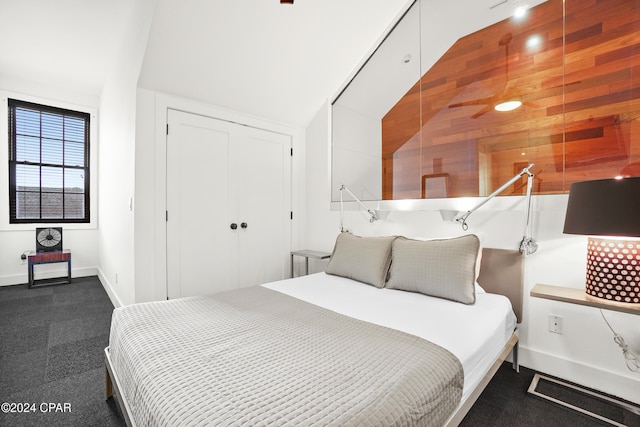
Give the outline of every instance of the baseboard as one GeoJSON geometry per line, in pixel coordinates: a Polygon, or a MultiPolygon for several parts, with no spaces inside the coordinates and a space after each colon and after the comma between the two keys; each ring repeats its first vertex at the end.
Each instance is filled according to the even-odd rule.
{"type": "MultiPolygon", "coordinates": [[[[19,285],[28,283],[28,275],[26,271],[27,268],[25,264],[25,273],[16,275],[6,276],[0,276],[0,286],[8,286],[19,285]]],[[[98,274],[98,269],[94,267],[87,267],[85,268],[72,269],[72,278],[95,276],[98,274]]],[[[39,273],[37,277],[39,279],[48,279],[62,276],[66,277],[67,271],[65,270],[58,271],[48,271],[39,273]]]]}
{"type": "Polygon", "coordinates": [[[9,286],[22,284],[26,284],[28,281],[28,277],[26,273],[25,274],[6,276],[0,276],[0,286],[9,286]]]}
{"type": "Polygon", "coordinates": [[[636,378],[628,377],[596,367],[583,364],[553,355],[527,348],[521,345],[519,355],[520,365],[536,371],[569,381],[634,403],[640,405],[640,397],[638,393],[640,386],[640,375],[636,378]]]}
{"type": "Polygon", "coordinates": [[[98,277],[111,301],[114,307],[117,308],[121,307],[124,305],[118,296],[110,282],[106,278],[102,271],[98,267],[97,272],[98,277]]]}

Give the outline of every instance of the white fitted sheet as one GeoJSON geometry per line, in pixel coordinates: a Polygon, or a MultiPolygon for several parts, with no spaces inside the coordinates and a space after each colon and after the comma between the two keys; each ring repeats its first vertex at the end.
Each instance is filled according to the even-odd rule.
{"type": "Polygon", "coordinates": [[[428,340],[445,348],[459,358],[464,370],[464,384],[462,403],[488,371],[513,333],[516,326],[516,319],[509,301],[505,296],[487,293],[476,293],[476,304],[468,305],[414,293],[384,288],[380,289],[357,281],[323,273],[315,274],[266,284],[262,286],[350,317],[402,331],[428,340]]]}

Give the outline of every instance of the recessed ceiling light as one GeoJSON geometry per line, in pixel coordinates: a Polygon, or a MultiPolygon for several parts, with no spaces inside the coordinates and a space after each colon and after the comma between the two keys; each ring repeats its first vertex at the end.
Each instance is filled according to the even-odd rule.
{"type": "Polygon", "coordinates": [[[539,46],[542,42],[542,40],[540,36],[536,35],[529,37],[525,43],[528,48],[533,48],[539,46]]]}
{"type": "Polygon", "coordinates": [[[518,19],[522,18],[527,14],[527,10],[528,10],[526,6],[520,6],[516,8],[514,12],[514,17],[518,19]]]}
{"type": "Polygon", "coordinates": [[[522,102],[517,100],[512,100],[510,101],[506,101],[499,104],[495,105],[494,109],[497,111],[503,112],[510,111],[514,110],[518,108],[522,105],[522,102]]]}

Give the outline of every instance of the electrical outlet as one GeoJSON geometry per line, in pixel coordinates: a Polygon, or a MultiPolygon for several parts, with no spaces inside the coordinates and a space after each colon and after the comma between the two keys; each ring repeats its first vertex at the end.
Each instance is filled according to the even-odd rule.
{"type": "Polygon", "coordinates": [[[563,334],[563,325],[562,323],[563,317],[551,314],[549,316],[549,331],[555,333],[559,334],[563,334]]]}

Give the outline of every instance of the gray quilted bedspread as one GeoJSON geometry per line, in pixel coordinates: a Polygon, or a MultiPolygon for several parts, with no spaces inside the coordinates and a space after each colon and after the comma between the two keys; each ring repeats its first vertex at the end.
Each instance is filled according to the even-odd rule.
{"type": "Polygon", "coordinates": [[[128,306],[114,310],[109,351],[124,396],[130,406],[130,416],[138,426],[251,426],[274,425],[306,426],[310,425],[363,426],[441,426],[460,402],[463,385],[462,365],[450,352],[434,344],[414,336],[347,317],[262,287],[255,287],[218,294],[214,297],[198,297],[128,306]]]}

